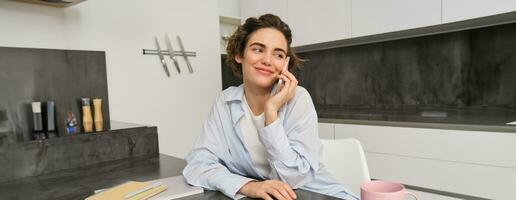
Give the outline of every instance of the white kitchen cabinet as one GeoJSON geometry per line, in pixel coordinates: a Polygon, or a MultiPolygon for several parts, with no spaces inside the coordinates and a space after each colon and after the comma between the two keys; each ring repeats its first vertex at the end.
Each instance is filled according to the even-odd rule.
{"type": "Polygon", "coordinates": [[[292,46],[298,46],[318,43],[349,38],[351,35],[351,0],[326,0],[318,2],[307,0],[267,0],[263,1],[255,0],[247,0],[241,2],[241,12],[242,20],[252,17],[256,17],[263,14],[268,13],[276,14],[290,26],[293,34],[293,41],[292,46]]]}
{"type": "Polygon", "coordinates": [[[400,182],[406,184],[443,191],[478,197],[490,199],[516,199],[516,191],[513,189],[516,184],[516,169],[466,163],[437,160],[380,153],[374,153],[366,151],[366,157],[370,173],[372,178],[384,180],[400,182]]]}
{"type": "Polygon", "coordinates": [[[243,0],[240,4],[242,20],[252,16],[256,17],[262,14],[271,13],[278,15],[289,24],[293,32],[293,46],[300,46],[364,36],[411,29],[465,20],[513,11],[516,11],[516,0],[497,0],[493,1],[473,0],[423,0],[419,1],[405,0],[326,0],[317,2],[306,0],[243,0]]]}
{"type": "Polygon", "coordinates": [[[318,126],[319,138],[324,139],[334,139],[334,124],[332,123],[318,123],[318,126]]]}
{"type": "Polygon", "coordinates": [[[241,12],[242,24],[249,17],[258,17],[261,15],[268,13],[274,14],[280,17],[280,18],[288,23],[287,4],[287,0],[243,0],[240,2],[241,8],[241,12]]]}
{"type": "Polygon", "coordinates": [[[443,23],[453,22],[475,18],[498,14],[507,12],[516,11],[516,0],[493,0],[489,1],[483,0],[442,0],[442,13],[443,23]]]}
{"type": "Polygon", "coordinates": [[[422,0],[418,1],[408,0],[356,0],[352,2],[352,36],[355,37],[389,32],[409,29],[440,24],[441,22],[441,0],[422,0]]]}
{"type": "Polygon", "coordinates": [[[240,9],[241,11],[240,0],[218,0],[219,16],[222,16],[234,18],[240,18],[241,14],[240,9]]]}
{"type": "Polygon", "coordinates": [[[516,134],[512,133],[485,132],[479,131],[467,131],[400,127],[376,126],[341,124],[335,124],[335,138],[353,137],[359,139],[363,144],[366,151],[383,153],[448,161],[469,163],[483,165],[490,165],[502,167],[516,168],[516,134]]]}
{"type": "Polygon", "coordinates": [[[495,199],[516,199],[516,191],[511,189],[516,183],[516,134],[491,132],[449,130],[399,127],[335,124],[335,138],[356,138],[361,142],[365,150],[370,172],[372,178],[394,181],[416,186],[474,196],[495,199]]]}
{"type": "Polygon", "coordinates": [[[293,41],[292,46],[298,46],[318,43],[343,39],[351,37],[351,0],[325,0],[321,1],[305,0],[288,0],[288,13],[289,25],[293,33],[293,41]]]}

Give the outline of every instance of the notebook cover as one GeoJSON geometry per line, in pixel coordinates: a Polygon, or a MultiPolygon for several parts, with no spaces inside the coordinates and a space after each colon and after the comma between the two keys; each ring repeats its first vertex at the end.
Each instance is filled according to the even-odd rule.
{"type": "Polygon", "coordinates": [[[168,186],[167,190],[164,191],[150,198],[149,200],[167,200],[179,198],[192,195],[203,193],[204,191],[202,187],[192,186],[187,183],[183,176],[174,176],[176,177],[172,177],[161,179],[154,180],[152,181],[148,181],[152,184],[153,183],[160,182],[168,186]]]}
{"type": "MultiPolygon", "coordinates": [[[[151,184],[151,183],[147,182],[143,182],[129,181],[122,184],[115,186],[104,191],[93,195],[85,199],[88,200],[123,200],[125,196],[129,193],[139,190],[151,184]]],[[[130,200],[143,200],[153,196],[167,189],[167,185],[160,185],[160,186],[148,190],[138,194],[130,198],[130,200]]]]}

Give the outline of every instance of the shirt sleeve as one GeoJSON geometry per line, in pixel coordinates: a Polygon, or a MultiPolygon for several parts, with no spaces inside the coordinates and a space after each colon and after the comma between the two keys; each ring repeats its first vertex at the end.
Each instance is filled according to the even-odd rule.
{"type": "Polygon", "coordinates": [[[289,102],[282,119],[279,117],[274,122],[258,130],[260,140],[267,150],[268,158],[272,168],[270,178],[276,177],[283,181],[288,183],[291,187],[296,188],[302,187],[306,183],[312,180],[319,167],[321,148],[321,144],[318,137],[317,114],[309,93],[303,88],[296,90],[296,96],[289,102]]]}
{"type": "Polygon", "coordinates": [[[203,187],[210,190],[218,190],[222,192],[227,196],[231,198],[236,199],[243,197],[243,195],[237,194],[241,187],[250,181],[255,180],[230,172],[221,158],[223,155],[221,151],[227,150],[220,145],[225,144],[224,140],[221,116],[222,105],[218,99],[204,124],[203,130],[192,151],[186,156],[187,164],[183,171],[183,175],[189,184],[203,187]]]}

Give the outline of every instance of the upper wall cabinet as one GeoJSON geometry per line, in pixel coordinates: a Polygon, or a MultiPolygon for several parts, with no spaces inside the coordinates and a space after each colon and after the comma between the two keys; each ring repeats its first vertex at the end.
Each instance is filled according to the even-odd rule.
{"type": "Polygon", "coordinates": [[[343,39],[351,37],[351,0],[325,0],[321,1],[305,0],[288,0],[288,12],[289,25],[293,33],[293,46],[298,46],[324,42],[343,39]]]}
{"type": "Polygon", "coordinates": [[[326,0],[319,1],[302,0],[242,0],[241,5],[241,12],[242,20],[252,16],[257,16],[267,13],[276,14],[289,24],[293,32],[293,46],[301,46],[344,39],[423,27],[464,20],[508,12],[516,10],[516,0],[496,0],[492,1],[478,0],[421,0],[417,1],[409,0],[326,0]]]}
{"type": "Polygon", "coordinates": [[[494,0],[490,1],[482,0],[442,0],[442,13],[443,23],[453,22],[475,18],[498,14],[499,14],[516,10],[516,0],[494,0]]]}
{"type": "Polygon", "coordinates": [[[352,36],[357,37],[395,31],[415,28],[439,24],[441,23],[441,0],[423,0],[419,1],[407,0],[357,0],[352,2],[352,36]]]}
{"type": "Polygon", "coordinates": [[[287,4],[287,0],[243,0],[240,2],[241,6],[241,13],[242,23],[249,17],[258,17],[261,15],[268,13],[274,14],[280,17],[280,18],[288,23],[287,4]]]}
{"type": "Polygon", "coordinates": [[[323,42],[343,39],[351,37],[351,0],[326,0],[322,1],[302,0],[246,0],[241,2],[241,12],[242,20],[252,16],[256,17],[262,14],[269,13],[276,14],[283,20],[289,24],[293,33],[293,46],[298,46],[323,42]]]}

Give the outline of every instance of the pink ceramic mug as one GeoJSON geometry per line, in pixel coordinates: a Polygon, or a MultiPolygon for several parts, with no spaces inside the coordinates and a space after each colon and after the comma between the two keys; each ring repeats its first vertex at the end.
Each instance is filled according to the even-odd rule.
{"type": "Polygon", "coordinates": [[[404,186],[402,184],[393,182],[383,181],[368,181],[361,184],[361,199],[364,200],[403,200],[406,195],[411,195],[417,200],[418,200],[417,196],[412,193],[406,191],[404,186]]]}

